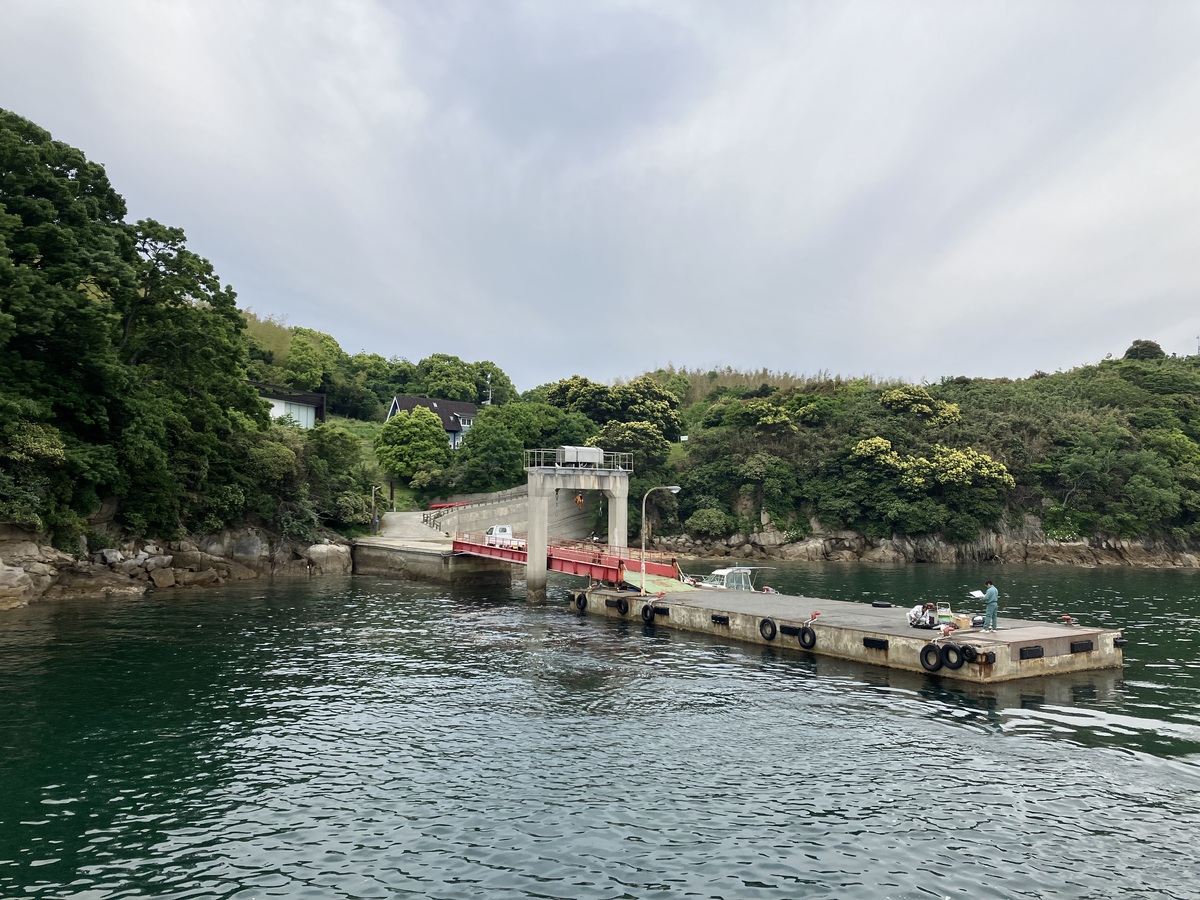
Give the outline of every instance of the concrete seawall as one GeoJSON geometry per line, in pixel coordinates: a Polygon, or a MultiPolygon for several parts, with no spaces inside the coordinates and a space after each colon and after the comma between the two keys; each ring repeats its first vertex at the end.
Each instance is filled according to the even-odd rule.
{"type": "Polygon", "coordinates": [[[456,585],[510,585],[513,577],[513,565],[481,558],[455,555],[448,547],[444,548],[369,542],[361,540],[355,543],[352,553],[354,574],[397,577],[405,579],[456,585]]]}
{"type": "Polygon", "coordinates": [[[457,585],[510,585],[513,578],[513,566],[505,562],[470,556],[453,554],[451,538],[423,524],[421,512],[386,513],[382,518],[381,533],[377,536],[357,539],[352,546],[352,570],[354,574],[374,575],[457,585]]]}

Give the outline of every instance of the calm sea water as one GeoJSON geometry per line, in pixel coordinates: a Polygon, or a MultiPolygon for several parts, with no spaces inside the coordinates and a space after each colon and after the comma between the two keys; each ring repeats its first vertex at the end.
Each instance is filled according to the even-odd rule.
{"type": "Polygon", "coordinates": [[[522,587],[484,594],[371,578],[161,593],[139,601],[60,602],[0,613],[0,897],[345,898],[770,898],[1115,897],[1196,898],[1200,888],[1191,842],[1200,832],[1200,581],[1195,573],[1010,567],[995,570],[788,565],[769,574],[784,593],[868,601],[960,600],[991,574],[1002,591],[1002,614],[1049,620],[1063,613],[1126,630],[1126,670],[968,690],[940,680],[625,623],[576,617],[566,601],[571,581],[552,581],[548,604],[525,604],[522,587]]]}

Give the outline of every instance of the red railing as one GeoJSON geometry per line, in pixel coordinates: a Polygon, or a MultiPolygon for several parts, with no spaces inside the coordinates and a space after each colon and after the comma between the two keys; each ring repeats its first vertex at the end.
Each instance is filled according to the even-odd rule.
{"type": "MultiPolygon", "coordinates": [[[[641,548],[620,547],[589,541],[552,538],[547,543],[547,566],[549,570],[587,576],[593,579],[616,583],[623,581],[625,572],[640,573],[643,566],[641,548]]],[[[456,534],[453,544],[454,551],[504,560],[517,564],[527,564],[526,538],[524,534],[517,534],[511,539],[501,539],[490,544],[485,534],[460,532],[456,534]]],[[[679,570],[675,557],[669,553],[647,550],[645,556],[646,574],[678,578],[679,570]]]]}

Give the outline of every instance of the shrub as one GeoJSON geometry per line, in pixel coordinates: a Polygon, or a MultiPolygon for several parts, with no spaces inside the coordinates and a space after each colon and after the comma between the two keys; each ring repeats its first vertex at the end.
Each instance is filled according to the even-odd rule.
{"type": "Polygon", "coordinates": [[[705,508],[696,511],[684,524],[685,529],[688,534],[695,536],[714,538],[728,536],[732,530],[732,524],[729,517],[722,510],[714,508],[705,508]]]}
{"type": "Polygon", "coordinates": [[[115,541],[106,533],[92,529],[86,532],[86,542],[88,553],[95,553],[101,550],[114,548],[116,545],[115,541]]]}

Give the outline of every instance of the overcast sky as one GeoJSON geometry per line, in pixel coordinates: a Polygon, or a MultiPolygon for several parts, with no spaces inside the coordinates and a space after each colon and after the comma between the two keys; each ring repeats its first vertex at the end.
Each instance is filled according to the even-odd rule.
{"type": "Polygon", "coordinates": [[[935,381],[947,375],[1024,377],[1121,355],[1134,339],[1155,339],[1168,353],[1195,354],[1200,337],[1200,2],[902,2],[686,2],[295,0],[0,0],[0,102],[103,164],[134,218],[151,217],[181,228],[248,309],[330,333],[346,349],[418,360],[437,352],[496,362],[522,390],[575,374],[610,383],[667,364],[935,381]]]}

